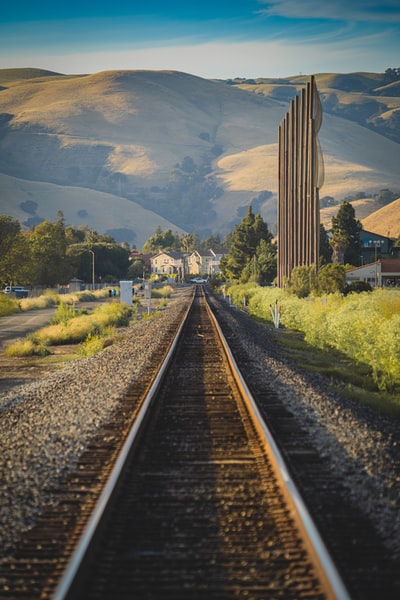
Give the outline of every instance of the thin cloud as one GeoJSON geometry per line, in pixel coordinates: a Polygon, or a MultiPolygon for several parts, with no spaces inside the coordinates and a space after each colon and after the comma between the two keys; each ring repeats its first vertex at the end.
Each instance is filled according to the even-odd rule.
{"type": "Polygon", "coordinates": [[[399,15],[398,0],[383,0],[384,5],[375,4],[370,0],[336,0],[330,4],[317,0],[255,0],[238,2],[214,0],[218,10],[211,9],[211,0],[204,0],[200,9],[188,3],[178,9],[177,3],[165,4],[155,0],[149,5],[145,3],[123,17],[109,5],[100,13],[87,11],[77,17],[56,15],[57,4],[44,21],[28,21],[25,12],[19,21],[0,23],[0,68],[32,66],[67,73],[87,73],[113,69],[173,69],[211,78],[258,77],[284,77],[299,73],[371,71],[381,72],[390,67],[396,67],[399,54],[399,15]]]}
{"type": "Polygon", "coordinates": [[[374,0],[338,0],[331,2],[321,2],[321,0],[303,0],[300,2],[297,0],[259,0],[260,4],[267,5],[259,11],[270,16],[277,16],[292,19],[312,19],[335,20],[352,20],[362,22],[374,21],[387,22],[400,21],[400,13],[398,0],[386,0],[381,4],[374,0]]]}
{"type": "Polygon", "coordinates": [[[378,47],[366,69],[364,47],[377,42],[377,38],[365,37],[360,48],[355,42],[350,46],[343,47],[339,42],[322,46],[312,43],[297,45],[295,41],[282,41],[231,43],[209,43],[196,45],[141,49],[131,48],[93,52],[71,52],[67,54],[40,55],[25,57],[4,66],[36,67],[69,74],[91,73],[100,71],[125,69],[172,70],[187,72],[201,77],[221,79],[240,77],[286,77],[302,73],[371,71],[380,72],[391,66],[380,52],[378,47]]]}

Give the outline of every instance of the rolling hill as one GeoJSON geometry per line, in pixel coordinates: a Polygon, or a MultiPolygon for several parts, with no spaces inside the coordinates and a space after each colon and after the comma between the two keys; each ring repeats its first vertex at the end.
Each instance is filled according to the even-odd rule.
{"type": "Polygon", "coordinates": [[[396,238],[400,238],[400,198],[387,205],[380,208],[361,220],[364,229],[378,234],[384,236],[396,238]]]}
{"type": "MultiPolygon", "coordinates": [[[[140,247],[159,225],[177,231],[196,231],[201,235],[227,232],[251,200],[271,227],[276,221],[277,193],[277,130],[292,98],[308,79],[299,76],[284,80],[230,81],[211,81],[184,73],[169,71],[116,71],[74,76],[33,69],[0,70],[0,213],[12,216],[28,227],[44,219],[55,220],[58,210],[62,211],[68,224],[88,226],[140,247]]],[[[347,75],[317,75],[317,85],[325,108],[320,138],[325,164],[325,183],[319,194],[340,199],[361,191],[372,194],[384,188],[399,190],[400,144],[396,122],[400,102],[398,86],[385,84],[384,74],[352,74],[347,75]]]]}

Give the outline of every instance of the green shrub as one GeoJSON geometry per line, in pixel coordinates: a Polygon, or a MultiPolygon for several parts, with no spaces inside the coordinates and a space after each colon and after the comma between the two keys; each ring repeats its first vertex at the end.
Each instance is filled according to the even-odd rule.
{"type": "Polygon", "coordinates": [[[42,356],[49,353],[48,345],[76,344],[88,339],[88,347],[97,345],[96,337],[102,338],[101,344],[102,348],[111,343],[110,338],[116,336],[112,328],[128,326],[132,315],[132,309],[125,304],[115,303],[103,303],[89,315],[84,311],[75,312],[73,307],[61,301],[55,314],[52,324],[37,331],[33,334],[29,334],[24,340],[19,340],[6,348],[6,356],[27,356],[38,355],[42,356]]]}
{"type": "Polygon", "coordinates": [[[1,293],[0,298],[0,316],[7,316],[19,312],[20,308],[19,302],[15,299],[1,293]]]}
{"type": "Polygon", "coordinates": [[[95,301],[102,298],[108,297],[108,288],[100,290],[78,292],[60,295],[51,290],[47,291],[43,294],[37,297],[27,298],[20,300],[20,306],[23,311],[35,309],[40,309],[58,305],[62,303],[73,305],[82,302],[95,301]]]}
{"type": "Polygon", "coordinates": [[[353,293],[346,296],[338,293],[316,298],[310,297],[302,298],[286,293],[281,289],[239,286],[232,286],[229,290],[235,303],[241,306],[243,296],[247,297],[247,304],[250,314],[271,322],[270,307],[278,300],[281,309],[280,322],[282,327],[304,333],[304,340],[312,346],[326,350],[332,348],[346,355],[355,363],[362,363],[371,369],[373,378],[380,390],[396,393],[400,388],[400,291],[379,289],[368,292],[353,293]]]}
{"type": "Polygon", "coordinates": [[[46,344],[36,339],[32,336],[24,339],[18,340],[6,347],[4,354],[9,357],[18,357],[41,356],[45,356],[51,353],[46,346],[46,344]]]}
{"type": "Polygon", "coordinates": [[[109,327],[107,331],[100,334],[95,334],[89,333],[84,341],[79,346],[76,352],[79,356],[84,357],[92,356],[100,352],[105,348],[109,346],[114,342],[115,334],[109,327]]]}
{"type": "Polygon", "coordinates": [[[42,309],[50,307],[55,306],[59,303],[59,296],[53,293],[51,294],[46,294],[36,297],[21,299],[20,304],[22,310],[25,311],[31,310],[42,309]]]}
{"type": "Polygon", "coordinates": [[[152,288],[151,294],[152,298],[169,298],[172,294],[174,290],[173,287],[169,286],[170,285],[166,285],[160,288],[152,288]]]}
{"type": "Polygon", "coordinates": [[[53,317],[50,322],[53,325],[60,323],[65,324],[71,319],[75,317],[75,310],[73,305],[69,305],[64,302],[60,302],[56,311],[53,317]]]}
{"type": "Polygon", "coordinates": [[[372,289],[371,285],[367,282],[359,280],[360,281],[354,281],[346,285],[344,289],[344,292],[346,295],[350,293],[354,292],[358,293],[366,291],[372,291],[372,289]]]}
{"type": "Polygon", "coordinates": [[[132,312],[130,308],[124,304],[114,303],[104,303],[97,308],[92,314],[79,314],[65,322],[61,322],[42,328],[36,332],[37,339],[48,345],[76,344],[82,342],[90,334],[97,335],[109,327],[119,327],[128,326],[132,312]]]}

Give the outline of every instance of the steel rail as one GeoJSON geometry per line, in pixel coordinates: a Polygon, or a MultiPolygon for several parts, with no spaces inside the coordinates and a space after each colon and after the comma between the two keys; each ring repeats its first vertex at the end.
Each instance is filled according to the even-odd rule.
{"type": "Polygon", "coordinates": [[[132,427],[124,443],[109,477],[84,530],[76,548],[53,595],[51,600],[65,600],[76,577],[81,563],[94,537],[97,528],[111,498],[116,485],[122,474],[128,456],[141,430],[147,415],[171,361],[178,343],[195,297],[194,293],[174,338],[159,370],[139,410],[132,427]]]}
{"type": "MultiPolygon", "coordinates": [[[[242,375],[226,339],[218,322],[207,301],[206,307],[220,339],[234,378],[243,398],[243,402],[267,454],[275,466],[282,489],[294,516],[298,527],[303,533],[308,549],[316,564],[320,576],[333,597],[339,600],[352,600],[302,499],[270,431],[262,417],[254,399],[242,375]]],[[[171,361],[186,322],[194,300],[193,296],[169,350],[155,379],[141,407],[99,499],[76,548],[53,595],[51,600],[65,600],[73,585],[81,563],[94,537],[96,530],[110,500],[116,485],[121,476],[126,461],[136,440],[171,361]]]]}
{"type": "Polygon", "coordinates": [[[264,447],[276,467],[286,498],[292,507],[298,525],[302,531],[308,543],[308,548],[319,567],[320,574],[323,578],[337,600],[352,600],[322,539],[304,502],[289,472],[284,459],[274,439],[259,410],[252,394],[238,366],[220,326],[207,301],[207,309],[220,337],[234,377],[239,388],[248,413],[257,429],[260,438],[264,443],[264,447]]]}

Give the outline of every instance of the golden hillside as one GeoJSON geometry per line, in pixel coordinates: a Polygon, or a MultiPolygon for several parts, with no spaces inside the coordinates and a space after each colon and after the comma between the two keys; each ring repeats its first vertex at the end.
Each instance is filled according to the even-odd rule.
{"type": "Polygon", "coordinates": [[[400,238],[400,198],[374,212],[365,218],[361,220],[364,229],[378,234],[384,236],[396,238],[400,238]]]}
{"type": "MultiPolygon", "coordinates": [[[[176,230],[224,234],[237,219],[238,211],[264,191],[270,192],[256,207],[271,226],[277,220],[277,135],[279,124],[288,110],[288,91],[299,90],[308,79],[304,76],[273,84],[261,83],[259,89],[206,80],[189,74],[170,71],[116,71],[76,76],[31,69],[0,70],[0,212],[10,215],[28,225],[46,218],[54,220],[59,209],[63,211],[67,222],[77,226],[86,224],[102,232],[121,230],[121,238],[140,247],[158,225],[176,230]]],[[[400,143],[347,118],[337,110],[324,113],[320,137],[325,163],[325,182],[320,194],[332,196],[338,200],[361,191],[373,193],[384,188],[399,189],[400,143]]],[[[382,87],[381,76],[365,73],[352,79],[337,75],[319,75],[320,95],[327,94],[328,86],[336,85],[336,106],[348,105],[349,93],[338,88],[357,86],[357,90],[373,85],[382,87]]],[[[392,89],[391,100],[386,99],[387,111],[394,110],[397,99],[392,89]]]]}

